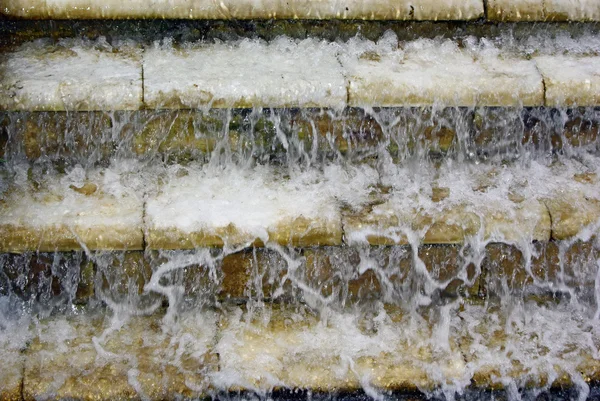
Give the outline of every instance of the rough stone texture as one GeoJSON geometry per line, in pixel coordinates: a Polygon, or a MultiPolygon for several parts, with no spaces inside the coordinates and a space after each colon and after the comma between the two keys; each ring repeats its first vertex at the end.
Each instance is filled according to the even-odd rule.
{"type": "Polygon", "coordinates": [[[579,241],[573,243],[552,241],[545,243],[535,243],[524,246],[522,250],[517,247],[504,244],[490,244],[486,249],[486,256],[482,264],[485,276],[485,285],[487,294],[498,296],[514,295],[523,295],[527,299],[556,302],[568,289],[584,297],[589,296],[593,290],[597,268],[596,261],[600,255],[599,251],[592,241],[585,242],[579,241]]]}
{"type": "Polygon", "coordinates": [[[560,194],[544,201],[550,213],[552,220],[552,238],[559,240],[565,239],[579,235],[588,236],[598,232],[600,223],[600,200],[585,196],[583,193],[575,192],[560,194]],[[584,228],[587,232],[582,232],[584,228]]]}
{"type": "Polygon", "coordinates": [[[81,19],[124,19],[147,18],[188,19],[269,19],[273,18],[300,19],[354,19],[377,20],[467,20],[479,18],[483,15],[483,2],[479,0],[457,1],[422,0],[416,2],[412,0],[393,1],[389,0],[377,0],[365,1],[353,0],[340,4],[333,1],[320,1],[298,0],[291,1],[275,0],[227,0],[217,3],[207,0],[180,0],[174,1],[156,0],[149,4],[143,0],[130,0],[126,3],[114,0],[105,1],[91,0],[8,0],[0,11],[7,16],[28,18],[81,19]]]}
{"type": "Polygon", "coordinates": [[[415,235],[424,244],[449,244],[462,243],[466,237],[482,234],[485,239],[502,242],[504,241],[513,242],[525,239],[545,241],[550,238],[550,216],[542,203],[535,201],[526,202],[521,204],[513,203],[512,208],[490,205],[475,207],[470,205],[452,206],[429,210],[421,209],[406,210],[398,207],[398,203],[393,198],[375,207],[363,214],[345,216],[344,222],[345,241],[350,244],[357,243],[368,243],[372,245],[405,245],[409,243],[409,235],[415,235]]]}
{"type": "Polygon", "coordinates": [[[35,330],[37,336],[27,350],[23,394],[25,400],[44,399],[74,399],[90,401],[96,400],[131,399],[165,400],[182,397],[191,398],[204,396],[208,386],[206,374],[214,368],[214,357],[211,352],[216,329],[215,316],[210,312],[197,313],[183,317],[180,322],[163,329],[159,316],[131,318],[124,322],[115,321],[112,329],[108,317],[98,316],[56,317],[39,323],[35,330]]]}
{"type": "Polygon", "coordinates": [[[79,250],[85,247],[89,249],[128,250],[142,249],[143,243],[142,220],[143,202],[132,190],[120,186],[121,193],[111,194],[110,189],[102,184],[105,172],[101,170],[88,171],[84,179],[61,177],[56,175],[44,176],[13,186],[3,194],[0,204],[0,251],[5,252],[22,252],[32,250],[43,252],[79,250]]]}
{"type": "Polygon", "coordinates": [[[148,108],[209,108],[236,107],[240,108],[265,107],[327,107],[342,108],[346,101],[346,84],[341,67],[336,58],[334,45],[311,39],[301,41],[279,38],[269,44],[263,42],[246,40],[233,45],[217,44],[184,49],[157,47],[146,50],[144,57],[144,102],[148,108]]]}
{"type": "Polygon", "coordinates": [[[495,21],[596,21],[600,20],[600,4],[593,0],[488,0],[487,11],[487,19],[495,21]]]}
{"type": "Polygon", "coordinates": [[[487,17],[489,20],[500,21],[540,21],[544,20],[544,0],[488,0],[487,9],[487,17]]]}
{"type": "Polygon", "coordinates": [[[571,0],[567,1],[563,0],[544,0],[544,4],[545,20],[554,21],[600,21],[600,3],[593,0],[571,0]]]}
{"type": "Polygon", "coordinates": [[[347,70],[350,83],[349,90],[349,106],[425,106],[436,104],[451,106],[473,106],[477,105],[496,106],[535,106],[543,104],[543,88],[541,76],[537,71],[533,61],[513,58],[490,54],[471,53],[467,50],[461,49],[452,41],[437,42],[430,40],[423,39],[407,43],[402,49],[387,48],[371,50],[357,50],[342,55],[342,62],[347,70]]]}
{"type": "Polygon", "coordinates": [[[222,327],[220,339],[215,350],[220,354],[220,370],[213,377],[213,384],[218,388],[233,391],[247,389],[269,390],[276,388],[306,389],[327,392],[339,390],[350,391],[367,385],[384,390],[401,390],[431,389],[461,376],[464,371],[464,363],[454,344],[434,350],[425,339],[431,335],[432,327],[422,319],[413,319],[393,311],[380,312],[378,324],[373,317],[362,318],[356,314],[332,314],[326,322],[306,311],[274,307],[263,313],[254,315],[250,325],[242,320],[243,313],[240,309],[229,312],[222,327]],[[436,360],[436,376],[430,375],[423,366],[436,360]],[[368,330],[373,325],[377,326],[377,330],[368,330]]]}
{"type": "Polygon", "coordinates": [[[56,46],[50,46],[46,43],[38,42],[23,45],[15,51],[3,54],[0,60],[0,74],[2,78],[0,90],[0,110],[36,110],[41,111],[64,110],[128,110],[140,108],[142,99],[142,82],[141,61],[138,49],[124,47],[119,49],[113,48],[105,42],[94,43],[74,40],[63,40],[56,46]]]}
{"type": "Polygon", "coordinates": [[[534,59],[544,79],[546,91],[545,100],[547,106],[592,106],[597,105],[600,101],[600,57],[582,57],[563,55],[554,55],[552,56],[541,56],[534,59]]]}

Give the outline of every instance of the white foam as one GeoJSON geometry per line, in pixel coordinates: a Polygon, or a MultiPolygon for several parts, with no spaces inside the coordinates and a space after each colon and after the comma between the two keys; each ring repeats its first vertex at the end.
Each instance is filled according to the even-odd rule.
{"type": "MultiPolygon", "coordinates": [[[[356,39],[350,40],[340,57],[350,79],[349,100],[351,106],[419,106],[435,104],[450,106],[471,106],[475,105],[496,106],[528,106],[541,105],[543,101],[543,87],[541,77],[532,61],[527,60],[501,53],[499,49],[484,39],[474,45],[461,49],[456,41],[421,39],[401,44],[398,48],[356,39]]],[[[384,36],[383,41],[388,44],[388,39],[384,36]]]]}
{"type": "Polygon", "coordinates": [[[240,231],[251,234],[256,238],[264,238],[267,229],[276,227],[279,223],[288,223],[299,217],[314,220],[336,221],[340,217],[340,202],[350,202],[354,207],[366,201],[370,185],[374,184],[377,174],[366,166],[345,170],[338,166],[325,167],[324,174],[315,169],[287,177],[276,169],[264,166],[257,166],[251,171],[235,168],[217,169],[190,167],[186,168],[187,175],[180,177],[175,176],[181,167],[172,165],[166,184],[158,195],[148,200],[146,212],[147,224],[154,229],[175,228],[185,233],[226,227],[232,224],[240,231]]]}
{"type": "Polygon", "coordinates": [[[144,57],[144,83],[145,103],[152,108],[192,107],[324,107],[343,108],[346,100],[346,85],[341,68],[336,58],[336,45],[313,39],[298,41],[283,37],[279,37],[269,44],[256,40],[243,40],[239,42],[219,43],[208,45],[190,45],[180,49],[158,44],[146,51],[144,57]]]}
{"type": "Polygon", "coordinates": [[[138,109],[141,105],[142,93],[141,65],[139,51],[127,46],[115,49],[102,38],[95,42],[80,40],[61,40],[56,46],[42,40],[23,45],[13,52],[6,54],[0,65],[2,79],[0,83],[0,109],[17,110],[122,110],[138,109]]]}

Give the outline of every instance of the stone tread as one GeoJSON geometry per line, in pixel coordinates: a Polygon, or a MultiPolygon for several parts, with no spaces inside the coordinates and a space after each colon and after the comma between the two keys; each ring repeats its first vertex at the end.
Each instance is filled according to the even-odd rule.
{"type": "Polygon", "coordinates": [[[600,5],[598,2],[586,0],[488,0],[487,5],[487,19],[498,21],[596,21],[600,20],[600,5]]]}
{"type": "Polygon", "coordinates": [[[386,35],[378,42],[353,40],[341,45],[314,39],[294,40],[281,37],[269,43],[252,40],[223,44],[201,44],[173,47],[168,43],[152,45],[144,50],[130,45],[110,45],[104,41],[97,42],[64,40],[53,46],[44,40],[24,45],[0,57],[0,109],[39,111],[137,110],[144,108],[180,108],[321,107],[339,109],[349,106],[504,106],[553,106],[596,105],[599,70],[597,56],[545,55],[528,60],[498,49],[494,51],[460,47],[455,41],[422,39],[405,43],[399,47],[396,36],[386,35]]]}
{"type": "Polygon", "coordinates": [[[217,3],[209,0],[179,0],[175,1],[155,0],[149,5],[143,0],[131,0],[125,3],[114,0],[107,1],[93,0],[6,0],[0,12],[9,17],[40,19],[117,19],[156,18],[193,19],[333,19],[390,20],[469,20],[484,18],[495,21],[600,21],[600,5],[590,0],[489,0],[487,6],[487,14],[484,16],[484,2],[480,0],[458,1],[422,0],[418,1],[412,0],[390,1],[392,0],[350,1],[340,4],[334,1],[325,1],[295,0],[291,2],[280,0],[226,0],[217,3]]]}
{"type": "Polygon", "coordinates": [[[22,355],[25,365],[22,392],[23,399],[78,399],[85,400],[138,399],[158,400],[175,397],[202,397],[221,392],[251,391],[260,392],[282,389],[321,391],[430,391],[443,387],[523,390],[532,385],[540,387],[579,386],[584,391],[586,382],[598,379],[597,324],[590,333],[589,325],[578,315],[563,307],[543,308],[530,303],[511,312],[466,303],[458,309],[443,308],[445,326],[435,323],[439,318],[434,314],[416,316],[391,307],[379,307],[373,315],[331,311],[325,320],[304,307],[271,306],[250,314],[241,308],[228,307],[220,312],[205,311],[185,312],[176,323],[164,321],[163,313],[122,319],[101,315],[57,316],[25,326],[29,343],[22,355]],[[521,315],[525,310],[537,312],[535,323],[521,315]],[[510,325],[502,324],[510,317],[510,325]]]}
{"type": "Polygon", "coordinates": [[[399,1],[385,0],[357,1],[353,0],[342,3],[328,0],[322,1],[300,0],[289,1],[277,0],[226,0],[218,2],[207,0],[154,0],[149,4],[144,0],[130,0],[126,3],[113,0],[106,1],[88,0],[6,0],[0,13],[12,17],[42,19],[126,19],[149,18],[200,19],[349,19],[376,20],[472,20],[482,17],[484,13],[483,1],[479,0],[442,1],[436,0],[403,0],[399,1]]]}
{"type": "Polygon", "coordinates": [[[52,176],[33,179],[21,186],[15,180],[4,194],[0,207],[0,249],[4,252],[23,252],[27,250],[37,249],[41,251],[66,251],[83,249],[112,250],[143,250],[143,237],[142,224],[143,202],[132,190],[124,187],[118,181],[110,182],[116,176],[109,170],[93,170],[86,173],[80,168],[72,171],[70,176],[52,176]],[[88,177],[82,179],[81,174],[88,177]]]}
{"type": "Polygon", "coordinates": [[[78,167],[62,175],[48,175],[13,178],[0,203],[0,248],[1,252],[91,250],[189,249],[199,247],[234,247],[289,245],[304,247],[348,244],[381,245],[458,244],[475,239],[490,242],[518,244],[574,237],[585,239],[597,234],[600,217],[597,167],[590,161],[587,165],[571,160],[547,166],[534,163],[531,167],[479,165],[420,167],[418,177],[409,168],[396,166],[380,178],[376,170],[368,166],[352,167],[329,166],[322,171],[314,170],[288,175],[278,168],[262,166],[247,170],[234,168],[223,170],[206,167],[174,165],[145,170],[138,176],[125,165],[86,171],[78,167]],[[442,183],[453,183],[445,188],[442,183]]]}

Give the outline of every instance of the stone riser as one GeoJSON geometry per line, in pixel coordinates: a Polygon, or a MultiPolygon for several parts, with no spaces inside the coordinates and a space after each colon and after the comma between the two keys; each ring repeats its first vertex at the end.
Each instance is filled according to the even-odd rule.
{"type": "Polygon", "coordinates": [[[269,19],[273,18],[316,19],[359,19],[382,20],[469,20],[484,18],[495,21],[600,21],[600,7],[594,2],[582,0],[569,1],[559,0],[546,1],[538,0],[473,0],[457,2],[448,2],[437,0],[431,0],[416,2],[407,0],[397,1],[384,0],[347,2],[341,5],[333,1],[325,1],[313,2],[305,0],[284,1],[271,0],[259,2],[226,0],[218,3],[207,0],[156,1],[151,7],[142,1],[131,1],[125,4],[115,1],[74,0],[59,2],[51,0],[6,0],[1,12],[8,17],[43,19],[126,19],[149,18],[202,19],[269,19]]]}
{"type": "MultiPolygon", "coordinates": [[[[378,247],[364,248],[327,247],[289,250],[284,254],[271,250],[257,249],[220,256],[216,251],[210,263],[189,262],[169,273],[159,274],[163,286],[182,286],[183,304],[212,305],[219,303],[257,301],[262,300],[289,303],[308,302],[337,309],[349,308],[357,304],[370,304],[378,302],[399,306],[406,304],[429,284],[427,280],[416,272],[411,247],[378,247]],[[290,268],[283,255],[298,261],[299,266],[290,268]],[[372,265],[370,270],[362,271],[364,264],[372,265]]],[[[478,251],[465,247],[450,245],[420,246],[418,254],[435,283],[432,295],[434,302],[449,301],[459,296],[481,300],[503,297],[553,303],[564,297],[577,297],[585,303],[593,303],[594,284],[600,250],[593,243],[577,241],[573,243],[561,242],[536,243],[524,251],[506,244],[490,244],[478,251]]],[[[71,308],[72,304],[95,304],[99,301],[142,308],[161,300],[166,303],[167,299],[145,287],[159,268],[166,263],[182,259],[195,253],[153,251],[148,253],[136,252],[61,253],[1,254],[0,260],[5,279],[3,296],[12,294],[40,313],[71,308]]]]}
{"type": "Polygon", "coordinates": [[[280,158],[289,160],[312,151],[316,137],[319,156],[331,159],[341,158],[355,161],[368,160],[384,150],[398,161],[416,155],[463,157],[483,160],[493,158],[510,160],[523,152],[542,153],[569,153],[577,150],[598,151],[600,127],[600,110],[593,108],[565,109],[527,108],[523,109],[487,108],[469,109],[465,108],[447,109],[434,112],[429,108],[375,109],[369,115],[360,109],[347,109],[343,112],[310,110],[275,110],[264,112],[248,110],[176,111],[104,112],[24,112],[0,113],[0,157],[9,162],[26,159],[33,162],[43,156],[45,160],[68,165],[78,163],[88,166],[107,161],[116,156],[146,159],[159,158],[174,162],[195,160],[206,161],[211,159],[211,153],[219,145],[242,158],[253,158],[259,161],[269,157],[273,163],[280,158]],[[276,127],[285,134],[289,146],[286,150],[277,134],[276,127]],[[396,119],[394,124],[384,123],[396,119]]]}
{"type": "Polygon", "coordinates": [[[539,51],[546,50],[557,43],[552,39],[558,35],[565,34],[587,47],[589,54],[597,53],[593,37],[598,34],[600,27],[595,23],[584,23],[576,24],[565,22],[514,23],[438,21],[367,21],[345,20],[186,20],[15,20],[0,20],[0,26],[6,34],[0,36],[0,50],[7,51],[15,50],[18,46],[36,39],[44,39],[50,37],[57,41],[70,38],[85,38],[96,40],[101,37],[110,38],[114,41],[132,39],[145,46],[151,46],[154,42],[163,40],[167,31],[176,45],[196,42],[235,41],[246,39],[257,39],[271,41],[283,35],[295,39],[313,38],[330,41],[347,41],[358,36],[374,41],[378,40],[387,32],[394,32],[400,41],[413,41],[417,39],[434,39],[438,37],[452,38],[458,41],[462,41],[468,38],[485,38],[508,45],[513,45],[516,53],[527,53],[528,41],[533,37],[539,40],[542,45],[539,51]],[[501,38],[511,37],[513,43],[504,43],[501,38]]]}
{"type": "Polygon", "coordinates": [[[510,51],[485,52],[481,47],[466,47],[462,41],[421,39],[401,44],[393,34],[387,33],[376,43],[364,40],[352,40],[344,44],[321,41],[311,38],[299,41],[280,36],[268,44],[255,40],[236,41],[232,44],[184,44],[172,47],[169,40],[149,46],[131,45],[111,46],[104,37],[94,42],[82,40],[62,40],[56,46],[46,41],[30,43],[4,55],[0,67],[4,72],[0,101],[0,109],[28,111],[69,111],[158,109],[235,108],[263,107],[268,108],[321,107],[339,110],[345,107],[476,106],[596,106],[599,102],[598,57],[585,51],[566,55],[560,45],[548,53],[520,54],[510,51]]]}

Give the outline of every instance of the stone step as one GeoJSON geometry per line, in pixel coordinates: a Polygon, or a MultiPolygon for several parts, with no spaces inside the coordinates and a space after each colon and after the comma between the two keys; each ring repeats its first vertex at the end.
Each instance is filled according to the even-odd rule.
{"type": "Polygon", "coordinates": [[[354,245],[458,244],[476,241],[525,244],[534,241],[560,240],[575,237],[588,238],[597,232],[600,212],[598,159],[587,155],[583,162],[561,158],[553,162],[533,161],[529,165],[457,164],[452,159],[439,163],[422,163],[417,166],[388,164],[374,168],[366,164],[345,167],[335,164],[295,171],[267,165],[250,168],[234,167],[225,168],[199,164],[155,166],[131,160],[115,161],[110,167],[85,170],[79,165],[58,174],[42,166],[17,165],[4,171],[2,200],[0,206],[0,252],[95,250],[188,249],[203,247],[231,248],[276,245],[302,247],[349,244],[354,245]]]}
{"type": "Polygon", "coordinates": [[[444,395],[484,397],[487,391],[505,391],[508,396],[527,395],[528,391],[544,392],[553,388],[570,389],[582,399],[591,392],[589,382],[598,381],[598,322],[579,314],[568,304],[546,308],[530,303],[509,309],[494,305],[484,306],[466,303],[408,313],[400,309],[379,306],[359,313],[319,312],[303,307],[225,308],[220,311],[196,310],[180,313],[176,322],[159,310],[147,316],[110,315],[91,313],[12,323],[10,327],[0,333],[5,364],[0,367],[4,379],[0,384],[2,399],[49,400],[78,399],[142,399],[153,400],[207,397],[237,393],[276,396],[272,391],[285,390],[331,394],[361,391],[370,396],[398,394],[444,395]]]}
{"type": "Polygon", "coordinates": [[[364,2],[354,1],[341,4],[334,1],[322,1],[316,2],[303,0],[288,2],[279,0],[255,1],[226,0],[218,3],[207,0],[198,0],[156,1],[149,5],[139,0],[123,3],[114,1],[104,2],[89,0],[71,0],[67,1],[45,0],[9,0],[2,8],[2,13],[10,17],[28,18],[79,19],[95,19],[99,18],[112,19],[154,18],[201,19],[313,19],[430,20],[470,20],[482,17],[485,11],[482,0],[473,0],[457,2],[447,2],[432,0],[423,1],[416,4],[412,1],[406,0],[398,1],[380,0],[364,2]]]}
{"type": "Polygon", "coordinates": [[[166,160],[171,163],[195,161],[209,162],[220,157],[219,149],[241,159],[276,162],[304,157],[357,162],[368,160],[386,153],[399,161],[420,155],[435,158],[450,158],[486,161],[491,159],[514,160],[524,153],[538,154],[545,153],[577,154],[583,152],[597,152],[599,145],[600,109],[589,107],[563,109],[553,108],[425,108],[376,108],[372,109],[346,108],[340,111],[308,109],[246,109],[178,110],[99,112],[0,112],[0,156],[9,163],[27,160],[33,162],[42,158],[58,166],[79,164],[86,166],[104,165],[116,157],[166,160]]]}
{"type": "Polygon", "coordinates": [[[325,1],[313,2],[305,0],[283,1],[278,0],[260,1],[236,1],[228,0],[217,3],[206,0],[198,0],[156,1],[149,5],[139,0],[131,1],[125,4],[117,1],[71,0],[67,1],[47,0],[7,0],[0,11],[7,17],[41,19],[136,19],[157,18],[192,19],[327,19],[398,20],[459,20],[466,21],[481,18],[496,21],[600,21],[600,7],[594,1],[580,0],[489,0],[485,1],[477,0],[447,2],[438,0],[430,0],[417,2],[406,0],[398,1],[382,0],[363,2],[354,1],[341,4],[334,1],[325,1]],[[483,12],[487,5],[487,13],[483,12]]]}
{"type": "Polygon", "coordinates": [[[440,164],[420,164],[418,168],[390,164],[378,171],[366,164],[346,167],[334,164],[299,172],[285,171],[278,167],[260,166],[249,169],[234,167],[225,168],[194,164],[152,167],[135,161],[116,162],[109,168],[85,170],[79,166],[55,174],[43,167],[17,166],[5,171],[0,218],[0,248],[1,252],[93,250],[188,249],[213,246],[230,248],[279,244],[300,247],[348,244],[357,245],[453,244],[477,241],[519,243],[577,237],[588,238],[597,232],[600,208],[597,158],[589,156],[583,163],[566,158],[551,164],[534,161],[528,166],[456,164],[452,159],[440,164]]]}
{"type": "Polygon", "coordinates": [[[204,43],[173,45],[167,40],[149,46],[135,45],[130,42],[109,44],[104,38],[93,41],[64,39],[55,44],[42,40],[23,45],[3,55],[0,68],[4,73],[0,88],[0,109],[12,111],[49,111],[128,110],[166,108],[189,108],[310,107],[341,109],[347,106],[374,107],[444,106],[457,107],[493,106],[510,107],[535,106],[597,106],[599,79],[597,55],[572,51],[566,55],[560,45],[528,60],[531,55],[493,47],[485,42],[422,39],[399,43],[395,34],[387,33],[378,42],[356,39],[341,44],[314,39],[294,40],[281,36],[268,43],[248,39],[234,42],[210,44],[204,43]]]}

